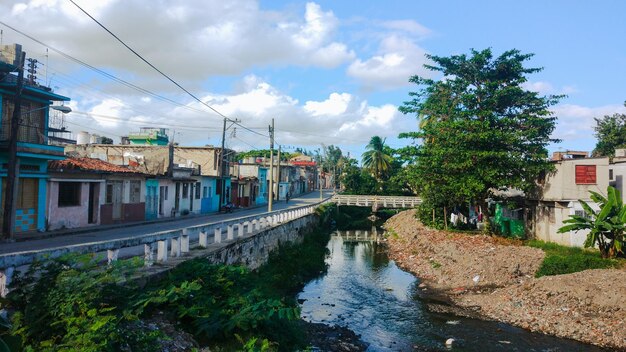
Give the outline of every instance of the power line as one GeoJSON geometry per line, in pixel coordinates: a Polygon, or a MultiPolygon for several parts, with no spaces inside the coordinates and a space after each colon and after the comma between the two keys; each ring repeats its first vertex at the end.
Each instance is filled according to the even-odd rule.
{"type": "Polygon", "coordinates": [[[195,100],[207,107],[222,117],[230,120],[229,118],[220,112],[197,97],[181,85],[166,74],[160,70],[147,60],[138,53],[123,41],[116,35],[87,12],[72,0],[68,0],[73,4],[80,10],[100,26],[140,59],[168,80],[186,93],[195,100]]]}
{"type": "Polygon", "coordinates": [[[206,112],[198,109],[197,109],[163,96],[124,80],[107,72],[97,68],[83,61],[61,51],[13,27],[0,20],[0,24],[20,34],[41,45],[46,47],[67,59],[85,67],[116,82],[145,94],[149,95],[162,101],[168,102],[177,106],[203,113],[206,112]]]}

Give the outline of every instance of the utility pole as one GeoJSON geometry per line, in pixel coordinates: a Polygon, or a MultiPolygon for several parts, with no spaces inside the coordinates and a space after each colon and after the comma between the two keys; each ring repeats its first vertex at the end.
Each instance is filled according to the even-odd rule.
{"type": "Polygon", "coordinates": [[[9,141],[7,174],[5,194],[5,203],[3,215],[3,224],[2,229],[5,239],[9,240],[13,240],[14,234],[15,212],[19,178],[19,159],[17,156],[17,143],[21,113],[21,104],[24,76],[23,78],[26,53],[22,51],[22,54],[19,63],[15,97],[13,102],[14,108],[10,126],[10,136],[9,141]]]}
{"type": "Polygon", "coordinates": [[[319,182],[320,196],[320,200],[323,200],[322,181],[322,174],[323,170],[322,165],[322,156],[323,155],[319,154],[319,182]]]}
{"type": "Polygon", "coordinates": [[[225,198],[225,181],[223,177],[223,173],[224,169],[223,165],[225,156],[225,152],[224,150],[227,118],[224,118],[223,127],[223,132],[222,136],[220,153],[219,166],[220,189],[219,205],[217,209],[221,208],[221,207],[225,198]]]}
{"type": "Polygon", "coordinates": [[[281,173],[280,169],[281,157],[281,145],[278,145],[278,154],[277,158],[278,160],[277,165],[278,163],[277,170],[277,189],[276,200],[278,201],[280,197],[280,183],[281,177],[280,179],[281,173]]]}
{"type": "Polygon", "coordinates": [[[241,121],[238,119],[234,119],[224,118],[223,129],[220,154],[218,166],[219,167],[218,172],[219,179],[220,183],[220,193],[219,206],[221,207],[223,203],[224,199],[228,198],[226,194],[226,184],[224,176],[225,172],[225,163],[226,159],[225,146],[225,142],[226,130],[233,126],[226,127],[227,122],[231,122],[234,124],[241,121]]]}
{"type": "Polygon", "coordinates": [[[273,200],[273,159],[274,137],[274,120],[272,117],[272,123],[270,127],[269,125],[270,143],[270,171],[269,180],[268,201],[268,212],[272,212],[273,200]]]}

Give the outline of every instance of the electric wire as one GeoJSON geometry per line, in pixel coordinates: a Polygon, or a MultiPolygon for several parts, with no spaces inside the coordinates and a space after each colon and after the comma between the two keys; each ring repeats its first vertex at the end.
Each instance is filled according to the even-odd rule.
{"type": "Polygon", "coordinates": [[[72,56],[61,51],[31,36],[26,33],[15,28],[0,20],[0,24],[22,35],[39,44],[48,48],[65,58],[89,69],[101,75],[127,87],[151,96],[159,100],[173,104],[177,106],[203,113],[205,113],[205,111],[191,107],[191,106],[176,101],[158,94],[122,79],[114,75],[100,69],[72,56]]]}
{"type": "Polygon", "coordinates": [[[140,59],[168,80],[186,93],[195,100],[203,105],[207,107],[217,114],[229,120],[229,118],[211,106],[200,99],[177,82],[169,76],[160,70],[138,53],[105,26],[87,12],[72,0],[68,0],[73,4],[81,11],[112,36],[140,59]]]}

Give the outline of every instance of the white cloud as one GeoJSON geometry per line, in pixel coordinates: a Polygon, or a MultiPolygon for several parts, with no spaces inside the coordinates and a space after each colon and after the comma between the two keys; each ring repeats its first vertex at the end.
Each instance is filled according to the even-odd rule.
{"type": "Polygon", "coordinates": [[[408,34],[414,35],[420,38],[427,37],[432,35],[432,31],[426,27],[417,22],[413,20],[394,20],[392,21],[387,21],[382,23],[382,27],[393,30],[404,32],[408,34]]]}
{"type": "Polygon", "coordinates": [[[594,131],[595,123],[594,118],[600,118],[606,115],[612,115],[616,113],[626,113],[626,108],[622,105],[610,105],[595,107],[589,107],[572,104],[560,104],[551,109],[558,118],[557,126],[553,134],[554,138],[562,139],[564,144],[572,143],[573,147],[581,144],[587,148],[592,148],[595,143],[594,131]]]}
{"type": "MultiPolygon", "coordinates": [[[[340,20],[331,11],[325,11],[316,3],[307,3],[303,14],[263,10],[255,0],[197,0],[150,3],[143,0],[118,0],[96,1],[81,0],[76,2],[148,60],[163,71],[178,79],[201,81],[213,75],[234,75],[259,65],[292,65],[331,68],[353,60],[356,54],[344,44],[333,39],[340,20]]],[[[10,13],[8,23],[42,41],[96,67],[126,71],[142,77],[158,75],[73,5],[66,0],[36,0],[24,1],[10,0],[0,3],[0,13],[10,13]]],[[[45,48],[31,42],[9,30],[5,30],[4,42],[21,42],[30,56],[43,55],[45,48]]],[[[51,52],[49,61],[68,62],[51,52]]]]}
{"type": "Polygon", "coordinates": [[[542,95],[551,95],[571,94],[579,92],[575,87],[570,85],[566,85],[560,88],[554,87],[551,83],[543,81],[527,81],[520,86],[524,89],[536,92],[542,95]]]}
{"type": "Polygon", "coordinates": [[[346,93],[338,94],[340,93],[332,93],[329,98],[325,101],[320,102],[312,101],[307,101],[302,109],[307,112],[314,116],[319,116],[323,115],[328,116],[336,116],[342,114],[346,112],[349,105],[353,98],[350,94],[346,93]]]}
{"type": "Polygon", "coordinates": [[[357,59],[350,65],[347,71],[348,75],[356,79],[367,88],[372,89],[390,89],[408,85],[408,81],[411,76],[416,75],[427,77],[431,77],[433,73],[422,66],[429,62],[425,56],[426,51],[417,45],[410,39],[403,36],[393,35],[389,36],[382,40],[379,50],[379,54],[372,57],[366,60],[357,59]]]}
{"type": "MultiPolygon", "coordinates": [[[[346,146],[351,145],[364,147],[373,135],[395,138],[399,132],[414,129],[415,120],[398,112],[396,106],[389,104],[374,106],[354,95],[344,92],[331,93],[323,100],[311,100],[300,103],[297,99],[283,93],[256,76],[247,76],[239,86],[237,91],[231,94],[203,94],[200,99],[231,118],[238,118],[243,125],[258,133],[251,132],[235,125],[237,131],[234,137],[227,138],[227,146],[249,149],[251,145],[260,148],[268,147],[269,139],[260,135],[267,135],[267,126],[275,119],[277,144],[302,146],[313,150],[322,143],[346,146]]],[[[88,127],[91,132],[113,136],[123,136],[145,125],[169,128],[171,133],[176,130],[176,140],[188,145],[220,144],[222,118],[199,103],[174,108],[158,100],[146,101],[140,97],[126,99],[124,103],[114,100],[105,100],[91,107],[77,106],[75,114],[71,114],[70,121],[88,127]],[[80,111],[96,114],[91,116],[80,111]]],[[[70,125],[73,130],[79,131],[85,128],[76,128],[70,125]]]]}

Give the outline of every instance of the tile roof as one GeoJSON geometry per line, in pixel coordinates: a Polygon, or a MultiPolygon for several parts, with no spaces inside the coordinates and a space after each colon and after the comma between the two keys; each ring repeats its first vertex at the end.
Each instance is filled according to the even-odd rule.
{"type": "Polygon", "coordinates": [[[93,158],[80,157],[80,158],[69,157],[64,160],[55,160],[49,162],[49,169],[56,171],[70,170],[81,171],[96,172],[119,173],[141,173],[122,166],[115,165],[108,162],[93,158]]]}

